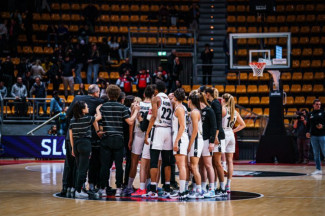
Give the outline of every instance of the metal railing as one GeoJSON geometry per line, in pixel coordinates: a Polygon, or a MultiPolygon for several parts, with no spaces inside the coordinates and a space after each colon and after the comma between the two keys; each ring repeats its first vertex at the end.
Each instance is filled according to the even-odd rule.
{"type": "MultiPolygon", "coordinates": [[[[193,78],[198,77],[215,77],[217,76],[212,74],[210,75],[203,75],[203,72],[202,74],[198,74],[198,68],[201,67],[208,66],[206,67],[211,66],[212,68],[212,72],[213,70],[213,69],[217,69],[224,71],[225,71],[225,69],[227,65],[228,64],[195,64],[194,70],[193,73],[193,78]]],[[[196,78],[195,81],[198,81],[196,78]]],[[[195,84],[197,84],[196,82],[195,84]]]]}
{"type": "Polygon", "coordinates": [[[53,120],[54,120],[59,117],[61,113],[58,113],[58,114],[49,119],[40,125],[28,132],[27,131],[27,135],[35,135],[32,133],[38,130],[53,120]]]}
{"type": "MultiPolygon", "coordinates": [[[[22,102],[20,102],[16,101],[16,98],[12,97],[5,97],[2,102],[1,121],[4,123],[13,123],[17,122],[18,119],[20,121],[18,122],[31,123],[42,123],[50,118],[50,116],[46,116],[47,112],[47,110],[43,110],[44,115],[45,116],[39,116],[40,106],[43,109],[43,104],[45,103],[47,108],[49,105],[49,101],[53,98],[26,98],[26,100],[22,102]],[[14,111],[12,111],[12,108],[19,103],[26,103],[27,109],[27,116],[15,116],[15,114],[11,115],[14,111]]],[[[66,100],[62,98],[60,99],[63,99],[63,108],[64,110],[66,100]]]]}

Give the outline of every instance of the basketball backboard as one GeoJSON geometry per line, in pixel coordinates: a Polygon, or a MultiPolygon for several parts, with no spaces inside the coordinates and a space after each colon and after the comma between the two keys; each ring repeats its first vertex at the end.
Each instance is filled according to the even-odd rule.
{"type": "Polygon", "coordinates": [[[245,33],[229,34],[229,44],[230,66],[231,69],[250,69],[249,62],[266,62],[266,66],[265,69],[283,69],[290,68],[291,42],[291,33],[287,32],[281,33],[245,33]]]}

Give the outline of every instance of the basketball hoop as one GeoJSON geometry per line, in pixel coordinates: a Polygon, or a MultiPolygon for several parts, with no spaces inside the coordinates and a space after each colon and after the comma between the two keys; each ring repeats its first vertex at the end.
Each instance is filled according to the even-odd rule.
{"type": "Polygon", "coordinates": [[[263,72],[266,65],[266,63],[264,62],[252,62],[248,64],[250,65],[249,66],[252,68],[253,72],[253,76],[255,76],[259,77],[263,76],[263,72]]]}

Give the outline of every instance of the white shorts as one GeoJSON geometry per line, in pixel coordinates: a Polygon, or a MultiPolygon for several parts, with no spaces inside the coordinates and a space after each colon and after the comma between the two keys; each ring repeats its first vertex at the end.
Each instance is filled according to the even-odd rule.
{"type": "Polygon", "coordinates": [[[197,157],[200,158],[203,150],[204,142],[202,137],[200,138],[196,137],[195,141],[194,142],[191,147],[191,149],[188,155],[190,159],[190,157],[197,157]]]}
{"type": "Polygon", "coordinates": [[[134,134],[133,142],[132,144],[132,148],[131,152],[134,154],[139,155],[141,155],[143,148],[145,136],[145,133],[143,132],[137,132],[135,133],[134,134]]]}
{"type": "Polygon", "coordinates": [[[235,153],[235,147],[236,143],[234,134],[232,130],[225,130],[225,153],[235,153]]]}
{"type": "Polygon", "coordinates": [[[204,140],[204,144],[202,154],[202,156],[212,156],[213,154],[213,152],[210,152],[209,149],[209,144],[210,144],[209,140],[204,140]]]}
{"type": "MultiPolygon", "coordinates": [[[[187,151],[189,143],[189,138],[186,136],[182,136],[180,140],[179,141],[178,146],[178,150],[177,152],[173,151],[173,154],[176,155],[176,154],[187,155],[187,151]]],[[[175,138],[176,140],[177,133],[175,136],[174,134],[173,143],[174,143],[175,138]]]]}
{"type": "Polygon", "coordinates": [[[218,141],[221,142],[217,145],[215,145],[213,152],[213,153],[216,152],[225,153],[225,139],[218,141]]]}
{"type": "Polygon", "coordinates": [[[150,142],[151,149],[162,150],[172,150],[173,145],[172,140],[172,131],[171,127],[153,127],[150,134],[150,142]]]}
{"type": "MultiPolygon", "coordinates": [[[[145,144],[144,143],[142,154],[142,158],[147,159],[151,160],[150,159],[150,143],[149,145],[145,144]]],[[[159,159],[160,160],[162,160],[161,155],[161,154],[160,152],[159,159]]]]}

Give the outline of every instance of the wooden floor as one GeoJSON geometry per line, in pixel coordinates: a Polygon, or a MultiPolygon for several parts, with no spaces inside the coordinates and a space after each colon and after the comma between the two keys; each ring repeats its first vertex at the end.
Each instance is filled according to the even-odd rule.
{"type": "MultiPolygon", "coordinates": [[[[250,216],[254,215],[261,216],[283,215],[288,216],[298,216],[302,215],[325,216],[325,175],[313,177],[314,176],[251,178],[253,177],[234,178],[232,182],[232,189],[240,191],[254,192],[259,193],[265,197],[249,200],[236,201],[181,203],[129,202],[112,202],[62,199],[53,197],[53,194],[60,191],[62,175],[59,170],[50,173],[45,170],[42,172],[26,170],[26,166],[40,165],[40,163],[24,164],[0,166],[0,216],[13,215],[96,215],[129,215],[158,216],[165,215],[169,216],[180,215],[187,215],[206,216],[204,215],[250,216]]],[[[250,165],[236,165],[235,170],[273,171],[277,171],[307,173],[314,171],[314,166],[250,165]]],[[[137,179],[135,186],[139,184],[137,179]]]]}

